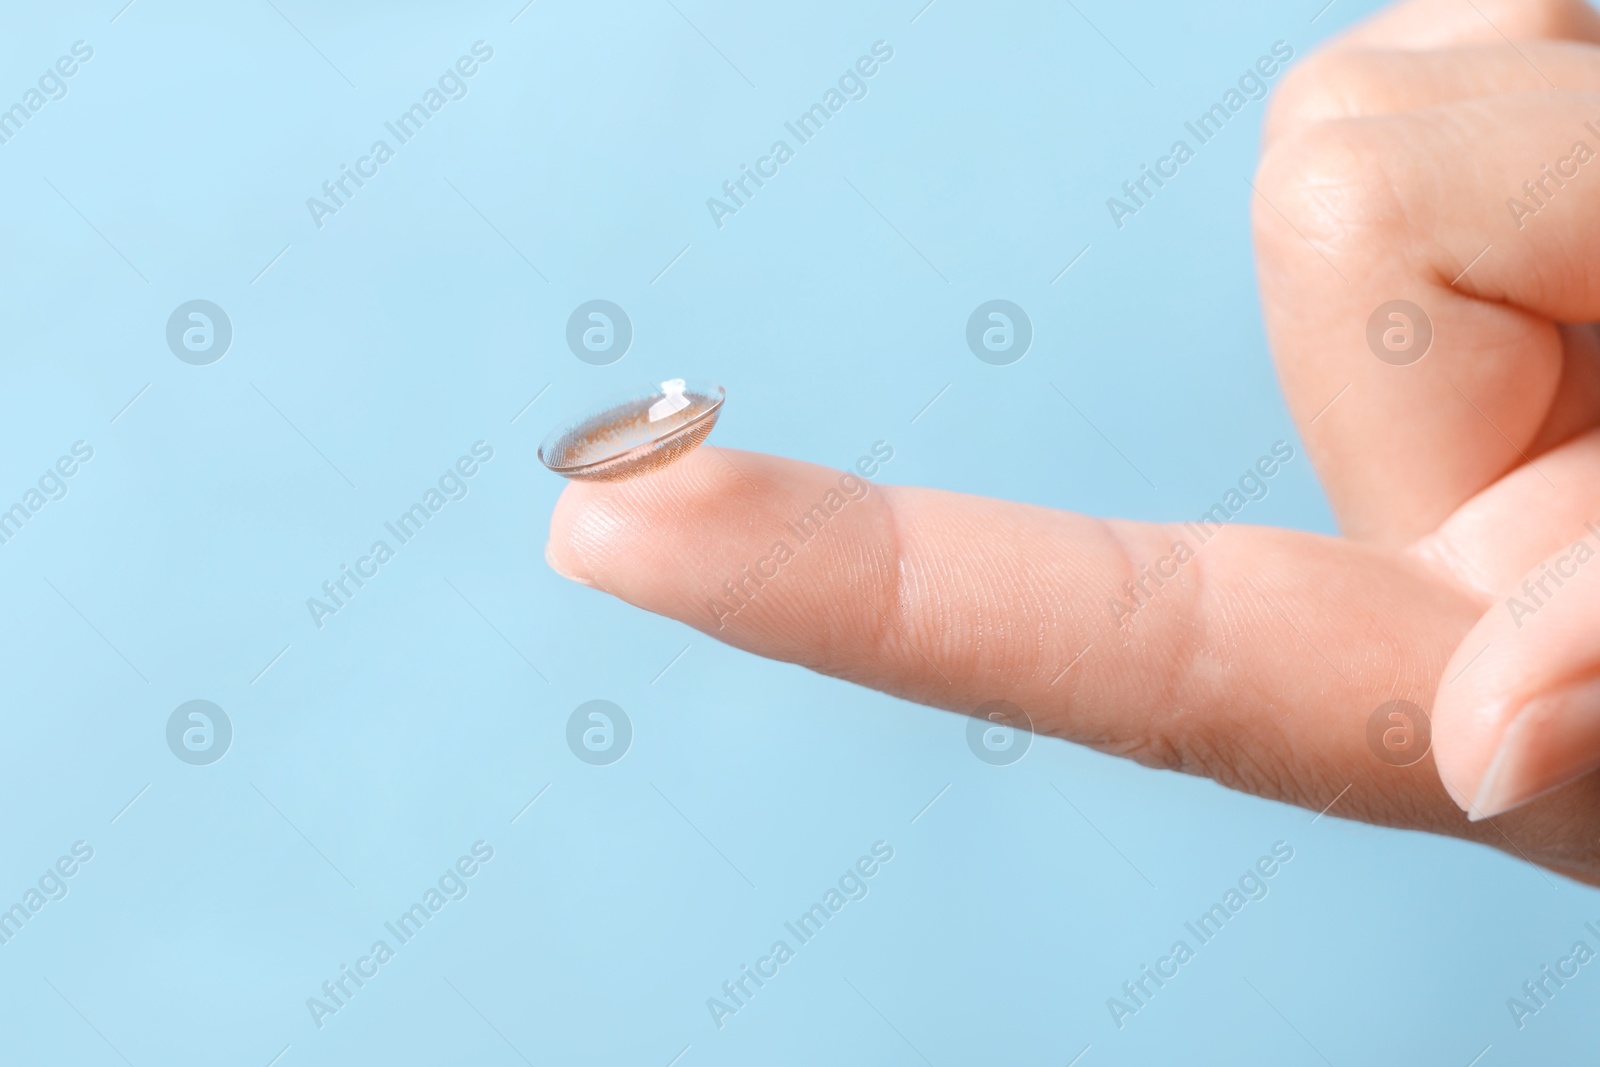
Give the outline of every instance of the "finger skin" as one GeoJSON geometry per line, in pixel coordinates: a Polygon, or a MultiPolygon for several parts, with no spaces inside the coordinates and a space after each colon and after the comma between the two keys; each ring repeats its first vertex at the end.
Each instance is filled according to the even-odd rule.
{"type": "Polygon", "coordinates": [[[1407,51],[1393,45],[1383,48],[1340,47],[1321,49],[1290,69],[1273,94],[1263,134],[1264,147],[1290,133],[1320,122],[1387,115],[1470,99],[1523,92],[1600,90],[1600,45],[1574,41],[1531,41],[1515,47],[1497,38],[1491,43],[1429,51],[1407,51]]]}
{"type": "Polygon", "coordinates": [[[1600,319],[1600,265],[1589,252],[1600,235],[1600,196],[1584,195],[1583,182],[1600,189],[1600,158],[1593,161],[1531,217],[1514,217],[1507,200],[1583,139],[1600,155],[1600,139],[1583,124],[1600,125],[1600,93],[1543,92],[1460,102],[1424,111],[1318,125],[1280,141],[1263,159],[1254,214],[1265,315],[1284,389],[1342,525],[1349,535],[1397,548],[1429,532],[1473,495],[1569,434],[1594,426],[1600,408],[1593,345],[1573,345],[1555,323],[1600,319]],[[1380,360],[1367,343],[1367,323],[1380,304],[1403,298],[1421,307],[1432,323],[1433,344],[1420,360],[1400,367],[1380,360]]]}
{"type": "MultiPolygon", "coordinates": [[[[1511,824],[1532,810],[1565,807],[1578,819],[1599,775],[1561,786],[1600,765],[1600,704],[1591,575],[1549,576],[1550,566],[1572,566],[1573,545],[1600,506],[1600,343],[1593,325],[1600,282],[1590,250],[1600,222],[1582,167],[1563,184],[1545,176],[1579,142],[1600,151],[1595,104],[1600,16],[1579,0],[1411,0],[1381,13],[1298,65],[1281,84],[1271,106],[1254,208],[1265,311],[1284,388],[1343,527],[1353,537],[1396,548],[1490,606],[1441,676],[1433,710],[1438,770],[1457,802],[1478,816],[1518,807],[1495,821],[1508,835],[1502,847],[1528,855],[1511,824]],[[1400,297],[1423,305],[1436,330],[1433,348],[1420,363],[1396,368],[1369,356],[1364,321],[1379,304],[1400,297]],[[1512,196],[1538,212],[1512,211],[1512,196]],[[1557,793],[1518,808],[1554,785],[1557,793]]],[[[1570,872],[1588,867],[1584,852],[1551,840],[1540,861],[1570,872]]]]}
{"type": "Polygon", "coordinates": [[[1518,724],[1518,743],[1499,767],[1499,789],[1485,790],[1486,775],[1520,716],[1537,698],[1600,677],[1600,557],[1600,508],[1591,519],[1569,531],[1565,545],[1535,567],[1473,627],[1447,666],[1435,706],[1435,746],[1441,775],[1456,803],[1478,818],[1499,814],[1600,766],[1600,716],[1593,701],[1535,717],[1533,722],[1518,724]]]}
{"type": "Polygon", "coordinates": [[[1573,534],[1600,513],[1600,429],[1582,435],[1520,467],[1467,502],[1434,531],[1410,547],[1407,552],[1436,570],[1443,578],[1479,594],[1487,604],[1496,604],[1519,592],[1528,572],[1572,543],[1573,534]]]}
{"type": "Polygon", "coordinates": [[[1352,28],[1335,41],[1333,47],[1434,49],[1514,41],[1561,39],[1600,42],[1600,16],[1583,0],[1408,0],[1385,9],[1352,28]]]}
{"type": "MultiPolygon", "coordinates": [[[[1600,417],[1600,347],[1593,328],[1560,323],[1600,318],[1600,272],[1591,255],[1600,197],[1565,196],[1540,205],[1537,233],[1495,219],[1508,192],[1569,150],[1573,115],[1593,112],[1597,77],[1589,44],[1600,39],[1600,18],[1578,0],[1411,0],[1373,18],[1292,74],[1273,111],[1254,210],[1267,319],[1285,388],[1342,523],[1365,546],[1279,531],[1117,523],[919,489],[845,487],[835,471],[708,448],[667,470],[623,485],[570,487],[553,516],[548,557],[558,571],[751,650],[959,712],[999,698],[1024,706],[1042,731],[1312,808],[1392,825],[1459,834],[1600,885],[1600,847],[1588,831],[1600,813],[1600,775],[1582,779],[1491,821],[1468,823],[1453,799],[1492,760],[1512,709],[1526,703],[1528,677],[1551,682],[1586,660],[1580,640],[1516,644],[1470,659],[1479,629],[1491,633],[1506,585],[1561,538],[1600,488],[1600,448],[1575,448],[1600,417]],[[1439,760],[1392,768],[1366,747],[1366,724],[1376,706],[1398,697],[1433,706],[1439,760]],[[1430,358],[1406,368],[1377,363],[1363,335],[1372,308],[1398,296],[1424,303],[1439,330],[1430,358]],[[1189,539],[1194,555],[1173,566],[1174,546],[1189,539]],[[1327,419],[1327,399],[1349,393],[1327,419]]],[[[1548,731],[1576,745],[1600,739],[1596,723],[1548,731]]],[[[1541,607],[1553,633],[1570,611],[1541,607]]]]}
{"type": "MultiPolygon", "coordinates": [[[[1400,697],[1427,707],[1449,655],[1485,608],[1482,600],[1440,581],[1420,563],[1350,543],[1294,532],[1239,526],[1215,527],[1203,543],[1192,526],[1122,523],[933,490],[871,485],[854,500],[842,493],[840,472],[770,456],[704,448],[665,470],[620,484],[568,486],[552,517],[547,555],[557,571],[738,647],[931,705],[967,713],[990,700],[1007,699],[1027,711],[1038,730],[1161,767],[1210,776],[1231,787],[1320,810],[1346,788],[1336,813],[1391,825],[1455,834],[1507,848],[1502,828],[1525,850],[1555,855],[1584,878],[1600,871],[1593,849],[1564,816],[1572,797],[1533,805],[1496,826],[1470,823],[1440,784],[1430,757],[1406,769],[1387,765],[1367,747],[1367,720],[1379,705],[1400,697]],[[1196,550],[1140,607],[1120,620],[1108,605],[1149,567],[1186,539],[1196,550]],[[805,541],[796,521],[830,499],[846,501],[805,541]],[[793,556],[779,565],[774,545],[787,542],[793,556]],[[743,601],[730,599],[724,581],[744,588],[743,601]]],[[[1600,812],[1600,793],[1577,802],[1600,812]]]]}

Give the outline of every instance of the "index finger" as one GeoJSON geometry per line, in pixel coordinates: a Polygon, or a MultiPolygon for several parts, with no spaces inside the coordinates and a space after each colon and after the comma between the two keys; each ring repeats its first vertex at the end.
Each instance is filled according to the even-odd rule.
{"type": "Polygon", "coordinates": [[[934,490],[874,485],[859,477],[776,457],[704,448],[662,471],[621,484],[572,484],[553,513],[547,557],[558,571],[738,647],[931,705],[970,714],[993,700],[1020,706],[1038,730],[1161,767],[1208,775],[1225,784],[1320,810],[1347,788],[1340,810],[1379,822],[1478,836],[1438,782],[1430,760],[1397,770],[1367,748],[1367,721],[1375,708],[1397,698],[1427,706],[1445,660],[1483,608],[1439,584],[1420,568],[1356,544],[1291,531],[1194,523],[1168,526],[1118,522],[934,490]]]}

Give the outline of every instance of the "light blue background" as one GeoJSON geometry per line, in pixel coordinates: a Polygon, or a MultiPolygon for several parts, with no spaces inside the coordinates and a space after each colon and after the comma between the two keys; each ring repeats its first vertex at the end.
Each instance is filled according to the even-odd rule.
{"type": "MultiPolygon", "coordinates": [[[[1596,895],[1484,848],[1341,822],[1041,739],[1016,766],[985,766],[965,746],[965,721],[744,654],[555,577],[541,558],[549,510],[562,485],[536,462],[536,443],[561,416],[640,380],[685,375],[721,381],[730,396],[716,442],[845,466],[882,438],[896,450],[882,478],[1107,514],[1159,519],[1197,515],[1291,427],[1265,354],[1245,218],[1262,104],[1253,104],[1119,232],[1104,202],[1280,38],[1299,55],[1374,4],[1305,2],[980,4],[968,0],[762,5],[693,1],[311,4],[305,1],[10,5],[0,39],[0,102],[10,104],[80,38],[95,56],[0,152],[0,305],[5,311],[0,496],[9,505],[79,438],[95,457],[0,553],[1,899],[14,901],[79,838],[96,856],[0,953],[0,1057],[5,1063],[290,1065],[351,1063],[916,1064],[1068,1064],[1214,1063],[1459,1064],[1542,1063],[1592,1047],[1600,979],[1587,971],[1518,1033],[1504,1001],[1600,918],[1596,895]],[[1296,851],[1270,887],[1119,1033],[1105,1003],[1278,839],[1296,851]],[[304,604],[480,438],[496,449],[462,502],[451,504],[321,631],[304,604]],[[846,909],[720,1032],[704,1005],[878,839],[896,855],[846,909]],[[895,51],[869,87],[719,231],[704,203],[880,39],[895,51]],[[304,1003],[479,838],[496,857],[320,1031],[304,1003]],[[340,213],[316,229],[304,203],[480,38],[495,57],[340,213]],[[1000,296],[1029,310],[1037,338],[1021,363],[992,368],[964,347],[967,312],[1000,296]],[[617,701],[634,722],[632,751],[608,768],[579,763],[563,741],[571,709],[594,697],[617,701]],[[621,363],[593,368],[564,347],[568,312],[596,296],[626,307],[637,337],[621,363]],[[190,367],[165,347],[167,315],[195,297],[226,308],[236,337],[220,363],[190,367]],[[167,715],[195,697],[221,704],[236,730],[225,759],[192,768],[165,747],[167,715]],[[1065,391],[1128,461],[1055,394],[1065,391]]],[[[1292,462],[1247,519],[1331,532],[1313,471],[1292,462]]]]}

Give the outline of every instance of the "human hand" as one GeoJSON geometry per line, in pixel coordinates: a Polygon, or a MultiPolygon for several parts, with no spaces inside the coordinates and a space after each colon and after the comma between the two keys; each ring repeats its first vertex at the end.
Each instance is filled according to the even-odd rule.
{"type": "Polygon", "coordinates": [[[1254,211],[1266,320],[1289,404],[1347,536],[1342,539],[1231,524],[1207,529],[1111,521],[927,489],[878,486],[798,461],[705,447],[666,469],[625,483],[572,483],[553,512],[547,556],[557,571],[745,649],[935,706],[968,713],[998,699],[1024,708],[1037,730],[1160,767],[1207,775],[1234,788],[1350,817],[1478,840],[1599,885],[1600,729],[1600,629],[1600,567],[1584,566],[1599,548],[1600,442],[1600,343],[1591,327],[1559,324],[1600,319],[1600,268],[1583,255],[1600,228],[1600,164],[1572,160],[1576,140],[1600,152],[1600,43],[1600,19],[1580,1],[1411,0],[1368,21],[1290,73],[1269,114],[1254,211]],[[1434,752],[1406,768],[1378,759],[1366,740],[1373,711],[1395,699],[1433,708],[1434,752]],[[1431,320],[1432,344],[1417,362],[1378,359],[1366,340],[1374,310],[1395,299],[1411,300],[1431,320]],[[1107,608],[1180,542],[1192,553],[1135,614],[1107,608]],[[1525,215],[1506,205],[1546,164],[1578,171],[1525,215]],[[789,525],[827,500],[843,501],[802,544],[789,525]],[[1532,606],[1521,583],[1543,579],[1545,591],[1532,606]]]}

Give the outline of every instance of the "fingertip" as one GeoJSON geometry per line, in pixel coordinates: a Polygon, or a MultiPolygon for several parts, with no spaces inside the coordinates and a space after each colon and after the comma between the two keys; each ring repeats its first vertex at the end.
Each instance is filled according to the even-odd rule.
{"type": "Polygon", "coordinates": [[[1433,743],[1436,767],[1448,795],[1475,822],[1509,812],[1600,768],[1600,655],[1596,654],[1593,637],[1600,615],[1595,596],[1600,587],[1600,573],[1581,570],[1553,586],[1543,564],[1524,585],[1528,590],[1502,604],[1494,603],[1464,639],[1442,675],[1433,710],[1433,743]]]}
{"type": "Polygon", "coordinates": [[[1431,753],[1435,770],[1449,799],[1474,822],[1482,818],[1475,803],[1498,745],[1521,702],[1507,668],[1518,660],[1514,650],[1519,635],[1506,633],[1500,617],[1490,610],[1463,637],[1441,673],[1429,712],[1431,753]]]}
{"type": "Polygon", "coordinates": [[[618,481],[571,481],[563,490],[552,511],[545,557],[552,569],[563,577],[628,598],[642,583],[653,584],[663,571],[679,571],[690,557],[703,553],[709,543],[736,535],[748,521],[753,499],[758,503],[762,493],[745,491],[754,485],[768,492],[799,464],[767,457],[702,448],[663,468],[618,481]],[[766,472],[754,482],[739,472],[750,467],[766,472]]]}
{"type": "Polygon", "coordinates": [[[1520,709],[1506,728],[1478,786],[1468,816],[1475,821],[1505,813],[1564,786],[1600,768],[1600,677],[1591,677],[1578,683],[1561,686],[1537,696],[1520,709]]]}
{"type": "MultiPolygon", "coordinates": [[[[1497,663],[1462,664],[1468,656],[1460,649],[1446,669],[1443,684],[1431,710],[1432,750],[1436,771],[1449,798],[1474,822],[1485,817],[1479,803],[1485,782],[1490,778],[1499,745],[1515,715],[1515,709],[1487,679],[1479,680],[1462,677],[1472,673],[1474,666],[1485,669],[1485,675],[1496,674],[1497,663]],[[1447,679],[1456,678],[1454,686],[1447,679]]],[[[1472,640],[1470,635],[1461,648],[1465,650],[1472,640]]]]}
{"type": "Polygon", "coordinates": [[[561,550],[557,551],[557,542],[552,538],[546,542],[544,554],[547,563],[554,572],[565,579],[589,586],[594,588],[595,582],[584,573],[582,564],[576,560],[570,548],[563,541],[561,550]]]}
{"type": "Polygon", "coordinates": [[[562,491],[552,512],[544,555],[547,563],[555,573],[566,579],[593,587],[595,583],[590,567],[577,546],[573,534],[576,524],[581,520],[586,504],[583,484],[570,482],[562,491]]]}

